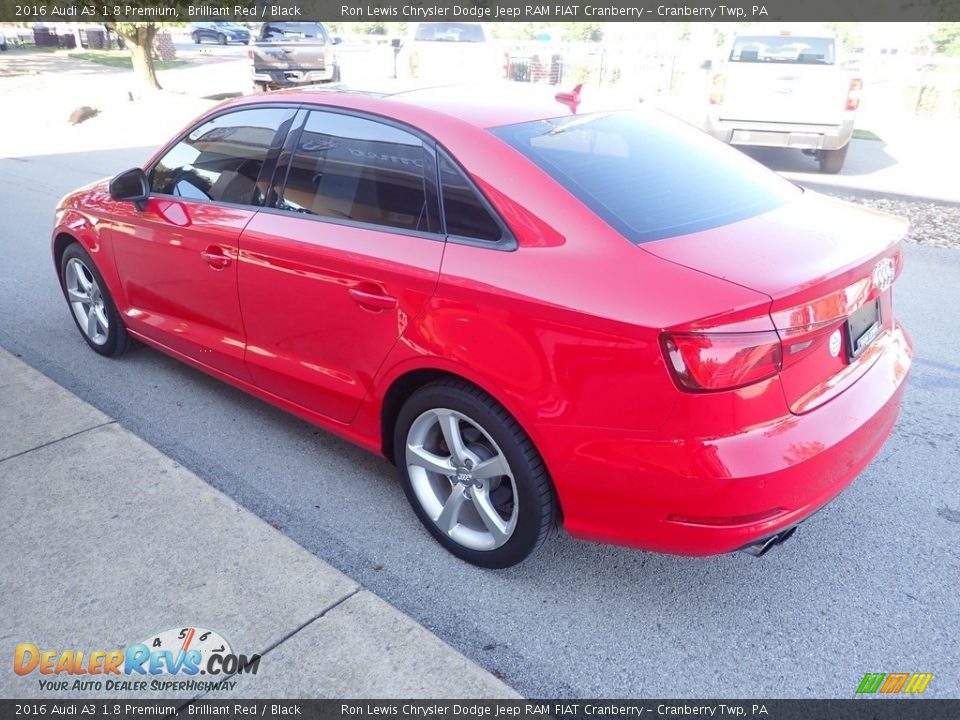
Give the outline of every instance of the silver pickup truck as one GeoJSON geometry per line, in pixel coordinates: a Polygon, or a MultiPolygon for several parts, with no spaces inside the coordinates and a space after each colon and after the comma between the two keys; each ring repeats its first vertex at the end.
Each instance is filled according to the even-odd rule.
{"type": "Polygon", "coordinates": [[[256,89],[263,91],[279,88],[328,82],[340,82],[340,69],[334,46],[339,38],[331,38],[322,24],[317,22],[307,22],[273,23],[269,22],[263,24],[256,42],[247,53],[252,62],[252,77],[256,89]]]}
{"type": "Polygon", "coordinates": [[[817,158],[821,172],[838,173],[843,166],[852,135],[862,82],[854,73],[843,69],[838,56],[838,41],[833,35],[795,34],[784,31],[777,34],[746,33],[735,36],[715,70],[710,88],[707,131],[720,140],[737,145],[797,148],[817,158]]]}

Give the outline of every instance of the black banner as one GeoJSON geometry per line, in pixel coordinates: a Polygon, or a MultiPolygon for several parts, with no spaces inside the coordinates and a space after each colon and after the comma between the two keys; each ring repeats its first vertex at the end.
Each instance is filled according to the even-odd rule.
{"type": "Polygon", "coordinates": [[[180,22],[219,20],[253,21],[289,20],[415,22],[420,21],[477,21],[506,22],[557,21],[578,22],[684,22],[903,21],[943,21],[960,20],[960,0],[727,0],[708,2],[665,0],[555,0],[545,3],[496,0],[193,0],[0,0],[0,21],[57,22],[135,21],[180,22]]]}
{"type": "Polygon", "coordinates": [[[767,720],[955,720],[960,717],[960,700],[878,699],[825,700],[529,700],[505,701],[439,700],[200,700],[196,701],[172,700],[0,700],[0,718],[63,717],[88,718],[92,720],[125,720],[137,718],[225,718],[229,720],[255,718],[303,718],[307,720],[382,720],[392,718],[399,720],[577,720],[626,720],[634,718],[656,720],[753,718],[767,720]]]}

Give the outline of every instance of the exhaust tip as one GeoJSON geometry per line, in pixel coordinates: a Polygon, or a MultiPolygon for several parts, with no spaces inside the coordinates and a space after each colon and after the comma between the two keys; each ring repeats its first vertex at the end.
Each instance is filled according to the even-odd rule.
{"type": "Polygon", "coordinates": [[[788,540],[794,535],[798,528],[796,525],[778,533],[756,542],[743,547],[740,551],[758,558],[764,555],[776,546],[780,545],[788,540]]]}

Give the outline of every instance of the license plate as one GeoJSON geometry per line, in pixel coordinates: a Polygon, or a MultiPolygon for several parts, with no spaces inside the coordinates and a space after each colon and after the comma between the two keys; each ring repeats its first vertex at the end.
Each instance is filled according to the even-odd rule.
{"type": "Polygon", "coordinates": [[[879,307],[879,298],[861,308],[849,316],[847,323],[848,357],[851,360],[859,357],[880,333],[882,328],[879,307]]]}

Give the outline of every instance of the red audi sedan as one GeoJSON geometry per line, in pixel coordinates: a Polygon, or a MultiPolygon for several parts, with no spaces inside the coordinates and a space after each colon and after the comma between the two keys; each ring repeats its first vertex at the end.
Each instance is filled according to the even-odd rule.
{"type": "Polygon", "coordinates": [[[745,549],[761,554],[845,488],[876,454],[895,424],[912,356],[911,341],[893,314],[892,286],[902,267],[903,221],[804,191],[707,135],[653,111],[593,109],[578,95],[522,87],[496,94],[448,87],[389,93],[303,90],[243,98],[218,106],[181,131],[146,164],[68,195],[58,206],[51,247],[66,301],[86,343],[100,355],[119,356],[138,340],[392,460],[417,518],[445,548],[468,562],[487,567],[508,567],[527,557],[559,524],[576,537],[689,556],[745,549]]]}

